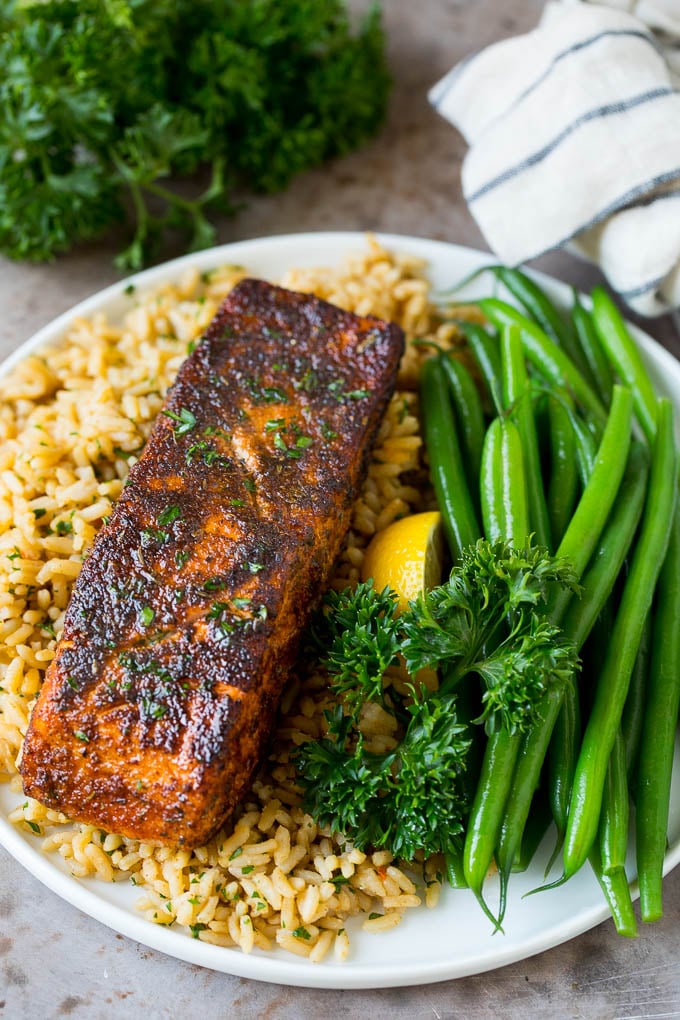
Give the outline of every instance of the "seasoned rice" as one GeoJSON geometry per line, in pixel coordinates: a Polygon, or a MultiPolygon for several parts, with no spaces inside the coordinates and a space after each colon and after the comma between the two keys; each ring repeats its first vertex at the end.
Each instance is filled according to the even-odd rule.
{"type": "MultiPolygon", "coordinates": [[[[101,315],[73,321],[61,345],[24,359],[0,384],[0,780],[20,791],[17,764],[31,709],[56,645],[72,586],[99,527],[109,514],[130,469],[138,457],[181,362],[212,319],[221,300],[246,271],[228,265],[203,275],[194,270],[146,295],[130,295],[131,309],[118,325],[101,315]]],[[[31,799],[24,799],[9,819],[42,840],[43,850],[60,854],[76,877],[131,882],[139,889],[138,907],[151,922],[185,928],[201,941],[242,950],[281,948],[317,963],[328,955],[343,961],[350,951],[346,920],[362,914],[365,931],[380,932],[396,927],[406,909],[438,901],[440,861],[428,860],[416,874],[398,867],[388,852],[362,853],[346,838],[319,827],[303,809],[289,753],[304,740],[324,733],[324,712],[332,703],[323,675],[302,670],[285,691],[270,754],[234,819],[206,845],[194,850],[153,846],[73,822],[31,799]]],[[[388,253],[369,237],[366,250],[335,269],[290,270],[280,282],[285,286],[313,293],[351,311],[391,319],[404,327],[408,342],[395,393],[383,421],[332,584],[339,589],[358,582],[365,548],[372,535],[399,517],[432,507],[418,421],[417,375],[428,348],[412,343],[423,338],[447,347],[459,342],[457,327],[441,321],[430,304],[424,264],[412,257],[388,253]]],[[[379,751],[394,746],[393,719],[374,705],[362,721],[368,745],[379,751]]]]}

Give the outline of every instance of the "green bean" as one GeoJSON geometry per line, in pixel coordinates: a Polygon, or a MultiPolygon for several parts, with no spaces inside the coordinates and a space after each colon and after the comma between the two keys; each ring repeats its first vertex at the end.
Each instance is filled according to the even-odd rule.
{"type": "Polygon", "coordinates": [[[463,864],[463,858],[462,851],[454,853],[449,853],[446,857],[446,870],[448,883],[453,888],[463,889],[468,887],[463,864]]]}
{"type": "Polygon", "coordinates": [[[558,386],[565,387],[582,406],[598,421],[604,421],[606,412],[598,396],[571,360],[541,329],[510,305],[494,297],[479,300],[479,306],[490,321],[499,329],[503,326],[513,324],[519,327],[526,356],[543,376],[558,386]]]}
{"type": "Polygon", "coordinates": [[[506,905],[508,879],[523,838],[528,815],[539,778],[541,766],[546,756],[550,739],[562,701],[562,689],[552,689],[542,698],[536,714],[536,719],[529,732],[519,736],[514,771],[508,782],[505,798],[505,808],[499,820],[498,837],[495,854],[500,880],[500,896],[498,924],[502,923],[506,905]]]}
{"type": "Polygon", "coordinates": [[[640,532],[616,617],[604,665],[598,681],[575,772],[564,851],[564,878],[572,875],[584,864],[596,836],[607,766],[619,725],[629,683],[646,617],[649,611],[658,575],[666,552],[677,495],[677,470],[673,431],[673,411],[669,400],[662,398],[658,401],[657,432],[653,447],[650,481],[640,532]]]}
{"type": "Polygon", "coordinates": [[[444,356],[442,362],[449,384],[455,410],[468,482],[472,493],[478,493],[481,455],[485,431],[484,419],[481,401],[476,385],[464,365],[455,358],[444,356]]]}
{"type": "Polygon", "coordinates": [[[581,719],[580,704],[576,685],[572,683],[567,685],[558,717],[550,740],[548,758],[548,789],[551,808],[557,831],[557,846],[561,848],[567,823],[569,802],[574,770],[580,744],[581,730],[581,719]]]}
{"type": "Polygon", "coordinates": [[[650,445],[654,437],[656,429],[657,401],[654,390],[638,349],[629,332],[621,313],[607,292],[601,287],[596,287],[592,293],[593,310],[592,317],[595,328],[608,358],[620,377],[633,391],[636,414],[650,445]]]}
{"type": "Polygon", "coordinates": [[[561,622],[563,632],[579,649],[583,646],[597,618],[612,590],[634,537],[642,513],[647,487],[649,461],[646,448],[641,443],[633,441],[623,477],[614,499],[611,513],[588,563],[588,568],[582,578],[583,598],[572,600],[561,622]]]}
{"type": "Polygon", "coordinates": [[[653,628],[652,654],[645,711],[638,761],[636,800],[637,859],[641,914],[643,921],[652,921],[662,916],[662,876],[667,834],[671,777],[675,734],[680,696],[680,514],[676,513],[666,556],[659,580],[656,611],[653,628]]]}
{"type": "Polygon", "coordinates": [[[629,799],[627,777],[625,744],[620,728],[616,734],[608,765],[602,800],[602,806],[599,827],[599,845],[603,872],[610,875],[618,868],[625,869],[629,827],[629,799]]]}
{"type": "Polygon", "coordinates": [[[551,338],[561,347],[592,386],[594,381],[590,376],[589,367],[575,339],[570,323],[565,320],[540,287],[527,275],[520,270],[503,266],[487,267],[505,286],[522,306],[530,318],[551,338]]]}
{"type": "Polygon", "coordinates": [[[578,476],[575,439],[568,412],[561,400],[550,397],[548,403],[551,455],[551,469],[547,497],[547,504],[551,533],[555,542],[559,543],[571,518],[576,500],[578,487],[578,476]]]}
{"type": "Polygon", "coordinates": [[[595,384],[595,388],[603,404],[609,406],[612,391],[613,379],[609,362],[603,350],[595,327],[590,314],[581,303],[578,294],[574,289],[574,300],[572,308],[572,322],[582,350],[590,368],[590,372],[595,384]]]}
{"type": "Polygon", "coordinates": [[[626,760],[624,740],[619,729],[608,765],[605,785],[595,853],[589,856],[608,901],[618,932],[633,938],[637,933],[637,929],[630,890],[625,870],[629,828],[629,797],[626,770],[626,760]]]}
{"type": "Polygon", "coordinates": [[[523,835],[521,845],[512,866],[512,872],[516,873],[526,871],[532,861],[550,826],[552,819],[550,808],[546,798],[540,794],[542,790],[538,790],[532,802],[531,809],[523,835]]]}
{"type": "Polygon", "coordinates": [[[522,446],[519,431],[510,419],[496,418],[490,424],[486,434],[482,454],[481,481],[481,495],[482,515],[485,537],[492,542],[503,539],[518,547],[525,546],[529,533],[529,522],[525,472],[522,446]]]}
{"type": "Polygon", "coordinates": [[[462,550],[477,541],[481,532],[467,484],[446,377],[441,363],[438,358],[431,358],[424,363],[420,379],[421,403],[425,443],[429,454],[431,475],[443,523],[444,531],[451,554],[455,560],[460,557],[462,550]]]}
{"type": "MultiPolygon", "coordinates": [[[[483,729],[474,723],[481,713],[482,705],[479,687],[476,677],[471,674],[456,682],[456,713],[459,724],[467,726],[465,736],[471,741],[466,757],[466,766],[460,781],[461,793],[466,802],[471,805],[477,788],[483,753],[483,729]]],[[[445,687],[447,680],[447,674],[445,669],[440,672],[440,686],[445,687]]]]}
{"type": "Polygon", "coordinates": [[[650,613],[646,619],[622,715],[621,728],[626,750],[627,771],[629,784],[635,798],[634,783],[633,779],[636,769],[647,698],[647,680],[650,660],[652,632],[652,617],[650,613]]]}
{"type": "Polygon", "coordinates": [[[588,855],[591,865],[606,898],[618,934],[627,937],[637,937],[637,924],[630,894],[627,876],[623,868],[606,875],[603,871],[598,845],[596,841],[588,855]]]}
{"type": "Polygon", "coordinates": [[[594,436],[586,424],[575,412],[570,411],[570,419],[575,441],[577,470],[582,488],[586,487],[594,468],[597,454],[597,444],[594,436]]]}
{"type": "MultiPolygon", "coordinates": [[[[612,405],[590,478],[557,551],[557,555],[570,558],[578,577],[582,575],[598,541],[620,485],[626,464],[630,444],[632,407],[632,396],[629,390],[616,386],[613,392],[612,405]]],[[[551,615],[555,623],[559,622],[572,594],[566,589],[560,589],[551,600],[551,615]]]]}
{"type": "Polygon", "coordinates": [[[503,400],[505,409],[517,427],[520,438],[525,475],[529,522],[528,532],[534,533],[538,544],[552,549],[549,521],[542,478],[537,435],[532,406],[529,379],[527,374],[519,332],[517,326],[504,326],[501,331],[501,355],[503,400]]]}
{"type": "MultiPolygon", "coordinates": [[[[484,901],[482,889],[494,852],[521,739],[521,732],[510,733],[506,728],[500,728],[488,737],[475,796],[468,820],[463,855],[465,878],[487,917],[498,927],[498,922],[484,901]]],[[[524,546],[528,536],[528,512],[522,448],[518,430],[511,420],[496,417],[489,426],[485,439],[482,457],[482,512],[486,537],[491,541],[502,539],[517,547],[524,546]]]]}
{"type": "Polygon", "coordinates": [[[486,387],[490,404],[499,414],[502,410],[502,402],[500,390],[501,367],[499,347],[497,338],[491,336],[480,324],[458,320],[457,324],[466,337],[478,368],[486,387]]]}
{"type": "Polygon", "coordinates": [[[502,918],[495,918],[483,899],[482,888],[492,860],[512,779],[515,764],[521,740],[520,732],[512,733],[502,727],[488,738],[477,790],[468,821],[463,856],[465,876],[468,886],[472,890],[486,915],[498,929],[502,918]]]}
{"type": "Polygon", "coordinates": [[[579,685],[579,694],[583,718],[588,715],[592,707],[597,678],[601,673],[607,653],[607,648],[614,625],[615,611],[618,604],[618,600],[613,593],[603,605],[592,626],[587,639],[582,648],[582,668],[579,685]]]}

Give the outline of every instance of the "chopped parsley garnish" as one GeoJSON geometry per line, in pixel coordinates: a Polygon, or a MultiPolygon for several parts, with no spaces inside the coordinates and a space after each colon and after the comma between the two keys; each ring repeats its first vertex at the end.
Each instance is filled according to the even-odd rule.
{"type": "Polygon", "coordinates": [[[290,402],[287,393],[279,387],[275,386],[263,386],[257,378],[248,377],[243,379],[244,386],[248,394],[254,403],[279,403],[286,404],[290,402]]]}
{"type": "Polygon", "coordinates": [[[90,738],[83,730],[77,730],[72,732],[75,738],[84,743],[89,743],[90,738]]]}
{"type": "Polygon", "coordinates": [[[260,563],[252,562],[248,562],[247,565],[248,569],[251,573],[255,574],[259,573],[263,568],[264,570],[264,565],[260,563]]]}
{"type": "Polygon", "coordinates": [[[243,484],[247,491],[253,494],[256,492],[256,485],[254,480],[250,477],[246,477],[243,482],[243,484]]]}
{"type": "Polygon", "coordinates": [[[45,617],[41,624],[41,629],[49,634],[52,638],[56,638],[56,635],[53,624],[49,617],[45,617]]]}
{"type": "Polygon", "coordinates": [[[227,603],[221,602],[214,602],[206,615],[206,619],[219,619],[224,612],[229,608],[227,603]]]}
{"type": "Polygon", "coordinates": [[[57,535],[63,536],[73,532],[73,525],[71,521],[61,520],[63,521],[59,521],[54,525],[53,530],[57,535]]]}
{"type": "Polygon", "coordinates": [[[148,697],[142,697],[141,702],[142,712],[145,717],[154,721],[161,719],[167,712],[167,706],[159,703],[148,697]]]}
{"type": "Polygon", "coordinates": [[[122,447],[113,447],[113,453],[122,460],[129,460],[130,457],[137,457],[138,453],[141,453],[144,448],[144,444],[138,447],[134,450],[123,450],[122,447]]]}
{"type": "Polygon", "coordinates": [[[155,613],[153,609],[149,606],[144,606],[140,613],[140,618],[142,625],[146,627],[150,626],[153,621],[155,617],[155,613]]]}
{"type": "Polygon", "coordinates": [[[206,466],[211,466],[216,463],[222,466],[228,466],[230,462],[228,458],[224,456],[210,443],[203,439],[193,444],[186,452],[185,458],[187,465],[191,465],[198,456],[206,466]]]}
{"type": "Polygon", "coordinates": [[[323,421],[320,426],[322,436],[325,440],[329,441],[338,437],[338,433],[331,428],[323,421]]]}
{"type": "Polygon", "coordinates": [[[185,565],[190,556],[190,550],[184,549],[186,550],[177,550],[175,553],[175,563],[179,570],[185,565]]]}
{"type": "Polygon", "coordinates": [[[247,865],[242,868],[242,874],[245,875],[250,874],[254,869],[254,865],[247,865]]]}
{"type": "Polygon", "coordinates": [[[25,819],[26,823],[35,834],[41,835],[42,831],[39,825],[35,822],[31,820],[25,819]]]}
{"type": "Polygon", "coordinates": [[[297,938],[305,940],[310,940],[311,936],[310,932],[305,927],[301,925],[292,931],[292,935],[297,938]]]}
{"type": "Polygon", "coordinates": [[[243,852],[243,847],[239,847],[234,850],[232,854],[230,855],[229,860],[232,861],[239,857],[243,852]]]}
{"type": "Polygon", "coordinates": [[[176,437],[184,435],[191,431],[196,425],[196,418],[194,414],[186,408],[181,407],[179,414],[171,411],[164,410],[162,413],[169,418],[177,423],[173,429],[173,432],[176,437]]]}
{"type": "Polygon", "coordinates": [[[315,387],[317,382],[317,378],[316,374],[312,368],[308,368],[300,379],[294,383],[295,388],[307,392],[311,392],[315,387]]]}
{"type": "Polygon", "coordinates": [[[328,384],[327,389],[338,402],[343,402],[347,400],[356,400],[364,398],[370,395],[369,389],[357,389],[349,391],[344,391],[344,380],[338,379],[328,384]]]}
{"type": "Polygon", "coordinates": [[[232,603],[235,608],[248,608],[251,604],[252,599],[245,597],[235,597],[232,599],[232,603]]]}
{"type": "Polygon", "coordinates": [[[33,509],[33,513],[36,520],[42,518],[47,512],[46,508],[37,508],[33,509]]]}
{"type": "Polygon", "coordinates": [[[77,680],[72,676],[70,675],[65,678],[67,683],[73,690],[77,691],[80,689],[80,685],[77,680]]]}
{"type": "Polygon", "coordinates": [[[285,453],[288,458],[293,459],[299,459],[304,451],[306,449],[313,444],[313,438],[303,433],[298,425],[291,423],[289,427],[285,426],[279,430],[274,432],[273,441],[275,449],[285,453]],[[289,431],[294,435],[294,441],[289,445],[284,438],[283,434],[289,431]]]}
{"type": "Polygon", "coordinates": [[[158,525],[163,526],[168,525],[180,518],[182,513],[181,508],[175,504],[169,506],[158,516],[157,521],[158,525]]]}
{"type": "Polygon", "coordinates": [[[141,535],[144,544],[145,543],[156,541],[162,543],[164,543],[169,540],[170,536],[169,532],[158,528],[149,527],[142,530],[141,535]]]}
{"type": "Polygon", "coordinates": [[[263,399],[268,403],[272,403],[276,402],[281,403],[288,403],[288,397],[284,390],[278,387],[262,387],[261,391],[263,399]]]}
{"type": "Polygon", "coordinates": [[[219,427],[213,426],[208,426],[203,432],[203,436],[218,436],[228,440],[231,439],[231,435],[227,432],[219,427]]]}
{"type": "Polygon", "coordinates": [[[274,431],[280,429],[285,426],[285,419],[283,418],[269,419],[265,424],[265,431],[267,432],[274,431]]]}
{"type": "Polygon", "coordinates": [[[213,577],[204,582],[203,587],[204,590],[210,592],[219,590],[225,587],[227,582],[224,578],[217,577],[213,577]]]}

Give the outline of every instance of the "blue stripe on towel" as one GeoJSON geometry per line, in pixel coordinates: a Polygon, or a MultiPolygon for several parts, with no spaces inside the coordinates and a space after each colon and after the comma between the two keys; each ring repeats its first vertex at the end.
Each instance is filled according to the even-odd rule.
{"type": "Polygon", "coordinates": [[[439,111],[441,104],[449,93],[462,72],[479,56],[482,51],[475,51],[462,58],[460,62],[453,67],[438,83],[433,86],[428,95],[429,100],[435,110],[439,111]]]}
{"type": "MultiPolygon", "coordinates": [[[[608,29],[588,38],[579,41],[554,56],[551,62],[544,72],[516,98],[505,113],[514,108],[544,82],[551,74],[554,69],[563,59],[584,49],[604,39],[615,37],[634,38],[646,43],[662,56],[662,50],[656,39],[646,31],[633,29],[608,29]]],[[[429,96],[431,104],[438,111],[461,74],[482,51],[476,51],[463,58],[431,91],[429,96]]]]}
{"type": "Polygon", "coordinates": [[[665,274],[655,279],[625,291],[620,291],[619,293],[622,298],[627,301],[638,297],[650,291],[655,290],[662,284],[665,278],[665,274]]]}
{"type": "Polygon", "coordinates": [[[662,55],[661,47],[651,35],[641,30],[627,29],[609,29],[573,44],[565,50],[555,55],[550,64],[542,74],[518,96],[510,109],[514,108],[546,80],[558,64],[567,57],[589,47],[605,38],[618,37],[636,38],[649,44],[658,54],[662,55]]]}
{"type": "Polygon", "coordinates": [[[524,256],[524,261],[536,259],[566,245],[570,241],[582,233],[592,228],[611,215],[622,210],[637,205],[647,205],[666,197],[670,198],[680,194],[680,190],[673,190],[657,196],[651,196],[639,202],[637,200],[646,195],[655,188],[680,178],[680,165],[672,170],[665,172],[637,185],[626,192],[603,209],[597,212],[587,223],[583,224],[558,241],[537,252],[524,256]]]}
{"type": "Polygon", "coordinates": [[[659,202],[680,197],[680,186],[660,193],[647,195],[639,201],[634,201],[630,203],[630,208],[642,207],[647,207],[659,202]]]}
{"type": "Polygon", "coordinates": [[[674,90],[667,85],[647,92],[628,100],[615,102],[593,109],[575,120],[565,128],[553,139],[539,150],[484,184],[471,195],[466,196],[467,203],[471,204],[540,162],[557,149],[562,142],[580,127],[591,121],[622,113],[639,106],[674,94],[674,90]]]}

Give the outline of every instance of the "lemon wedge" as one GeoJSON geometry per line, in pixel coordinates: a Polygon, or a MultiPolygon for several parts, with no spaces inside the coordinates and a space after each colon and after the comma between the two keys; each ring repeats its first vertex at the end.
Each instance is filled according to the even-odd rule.
{"type": "Polygon", "coordinates": [[[423,512],[399,519],[376,534],[367,547],[362,567],[362,580],[373,579],[375,591],[380,591],[388,584],[399,596],[398,608],[400,612],[406,609],[409,601],[440,583],[444,548],[441,516],[440,512],[423,512]]]}

